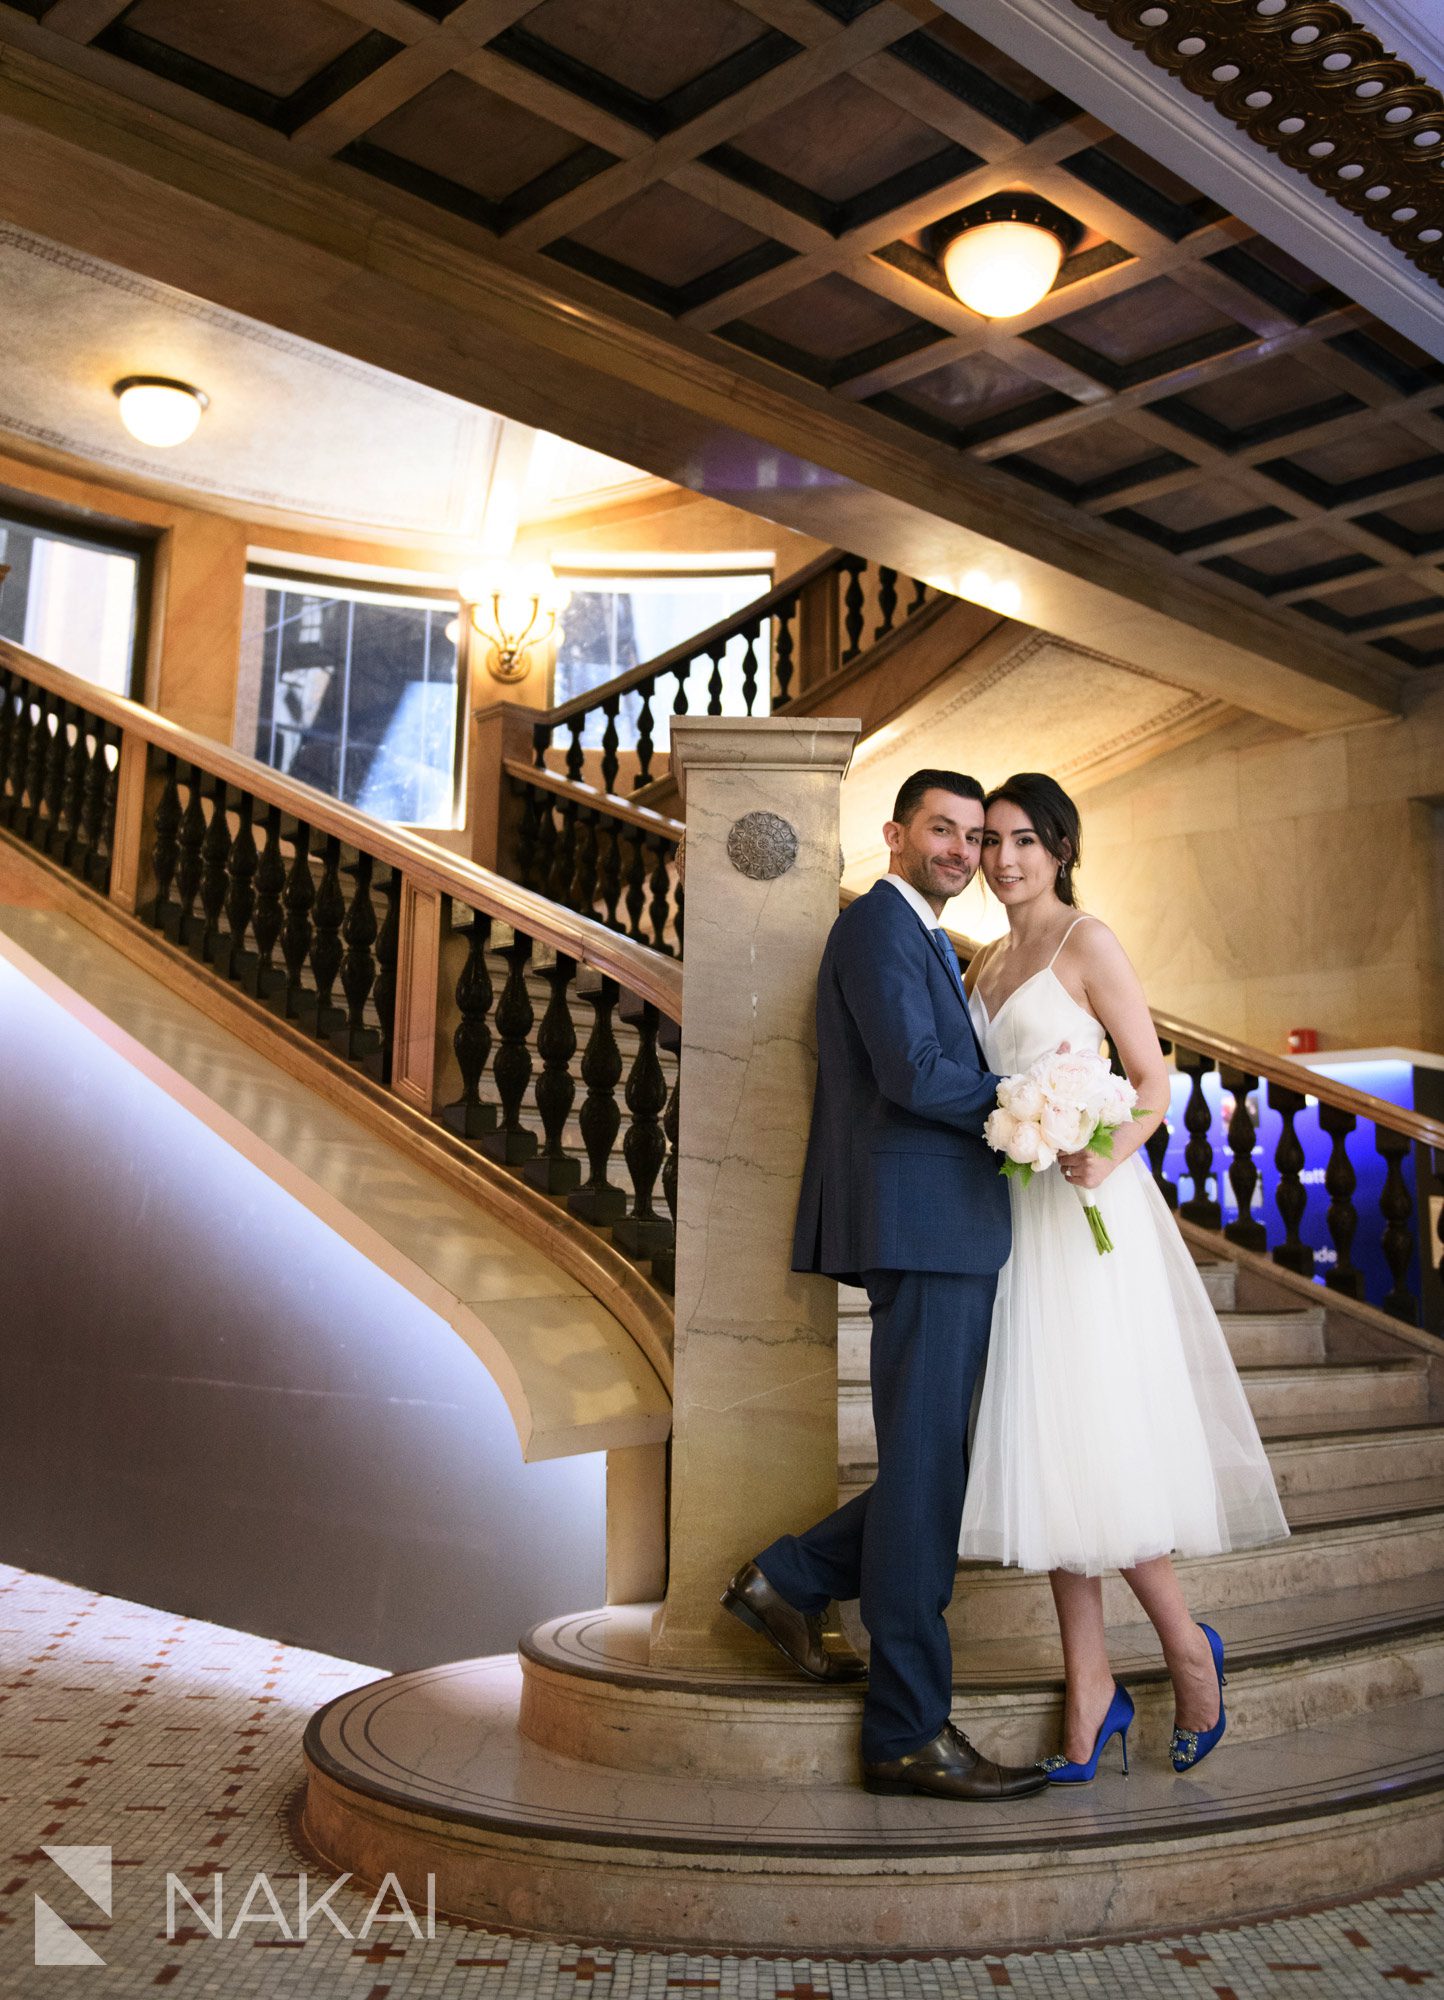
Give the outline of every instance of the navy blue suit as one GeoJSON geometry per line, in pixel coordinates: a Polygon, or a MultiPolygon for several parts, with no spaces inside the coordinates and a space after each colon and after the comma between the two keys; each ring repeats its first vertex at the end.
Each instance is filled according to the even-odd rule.
{"type": "Polygon", "coordinates": [[[818,1078],[794,1244],[793,1268],[866,1286],[872,1309],[871,1379],[879,1465],[874,1485],[801,1535],[782,1537],[756,1558],[772,1586],[801,1611],[821,1610],[829,1600],[858,1598],[872,1648],[861,1748],[866,1761],[889,1761],[929,1742],[949,1716],[953,1660],[944,1615],[952,1593],[966,1477],[966,1430],[973,1394],[986,1354],[997,1275],[1011,1248],[1008,1190],[981,1128],[996,1099],[997,1077],[987,1070],[950,949],[889,882],[880,882],[843,912],[831,931],[818,975],[818,1078]]]}

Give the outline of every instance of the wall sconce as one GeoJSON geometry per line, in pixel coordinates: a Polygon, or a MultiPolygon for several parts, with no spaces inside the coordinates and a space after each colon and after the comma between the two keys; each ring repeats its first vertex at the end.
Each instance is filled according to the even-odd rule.
{"type": "Polygon", "coordinates": [[[495,561],[458,577],[458,592],[468,612],[473,630],[490,645],[489,672],[501,682],[517,682],[528,672],[527,652],[550,638],[571,594],[545,562],[495,561]]]}
{"type": "Polygon", "coordinates": [[[141,443],[158,448],[168,448],[186,441],[195,431],[210,401],[205,393],[191,385],[171,378],[136,376],[122,379],[113,385],[113,393],[118,399],[121,419],[127,430],[141,443]]]}
{"type": "Polygon", "coordinates": [[[1064,255],[1074,246],[1082,232],[1072,218],[1038,197],[1026,193],[1004,192],[986,198],[938,227],[935,236],[942,244],[939,263],[950,287],[965,306],[990,320],[1013,317],[1029,310],[1045,296],[1056,281],[1064,255]]]}

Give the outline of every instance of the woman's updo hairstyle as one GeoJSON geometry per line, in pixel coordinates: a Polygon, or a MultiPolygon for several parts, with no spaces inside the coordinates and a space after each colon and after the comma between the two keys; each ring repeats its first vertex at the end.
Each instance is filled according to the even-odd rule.
{"type": "Polygon", "coordinates": [[[1077,906],[1072,876],[1081,859],[1081,825],[1077,806],[1053,778],[1043,773],[1022,773],[1013,776],[986,794],[985,807],[990,808],[997,802],[1010,802],[1026,815],[1046,851],[1058,865],[1056,893],[1065,906],[1077,906]]]}

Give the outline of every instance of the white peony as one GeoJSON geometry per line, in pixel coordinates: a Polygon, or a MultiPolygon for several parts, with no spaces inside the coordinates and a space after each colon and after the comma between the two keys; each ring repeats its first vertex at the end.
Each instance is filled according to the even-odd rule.
{"type": "Polygon", "coordinates": [[[984,1128],[984,1137],[988,1145],[996,1150],[1006,1151],[1018,1124],[1018,1120],[1011,1110],[1001,1104],[989,1115],[984,1128]]]}
{"type": "Polygon", "coordinates": [[[1053,1165],[1056,1155],[1046,1144],[1037,1125],[1019,1122],[1015,1127],[1004,1149],[1008,1158],[1017,1164],[1030,1166],[1039,1172],[1053,1165]]]}
{"type": "Polygon", "coordinates": [[[1012,1080],[1012,1091],[1008,1103],[1008,1108],[1016,1118],[1036,1122],[1042,1115],[1046,1100],[1042,1089],[1029,1072],[1012,1080]]]}
{"type": "Polygon", "coordinates": [[[1087,1108],[1049,1103],[1044,1109],[1041,1119],[1041,1134],[1045,1143],[1056,1153],[1077,1151],[1083,1147],[1091,1137],[1097,1120],[1087,1108]]]}

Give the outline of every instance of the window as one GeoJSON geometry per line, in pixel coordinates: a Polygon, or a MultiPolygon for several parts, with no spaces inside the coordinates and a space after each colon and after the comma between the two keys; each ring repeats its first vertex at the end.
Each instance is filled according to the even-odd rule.
{"type": "Polygon", "coordinates": [[[455,823],[459,701],[456,646],[448,634],[459,612],[456,598],[396,585],[365,587],[253,568],[248,574],[243,632],[243,677],[259,690],[255,752],[258,759],[375,817],[416,826],[449,827],[455,823]]]}
{"type": "MultiPolygon", "coordinates": [[[[553,697],[558,706],[665,652],[727,618],[771,588],[769,572],[590,576],[559,570],[573,593],[560,622],[553,697]]],[[[723,712],[740,714],[744,645],[734,640],[723,660],[723,712]]],[[[754,713],[767,714],[770,684],[769,629],[765,623],[755,649],[759,686],[754,713]]],[[[635,748],[640,697],[631,694],[621,701],[617,726],[621,748],[635,748]]],[[[671,687],[667,684],[652,733],[657,748],[665,748],[669,739],[671,687]]],[[[599,713],[588,718],[583,747],[600,748],[606,719],[599,713]]],[[[704,681],[712,670],[705,660],[692,672],[704,681]]],[[[692,699],[692,713],[706,705],[692,699]]]]}
{"type": "Polygon", "coordinates": [[[11,567],[0,594],[0,635],[53,664],[114,693],[129,697],[138,694],[139,628],[148,590],[148,546],[143,540],[102,529],[72,527],[69,522],[0,502],[0,562],[11,567]]]}

